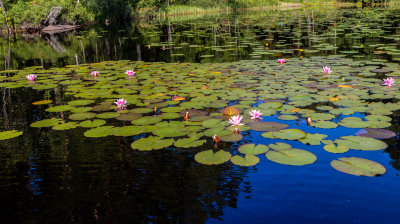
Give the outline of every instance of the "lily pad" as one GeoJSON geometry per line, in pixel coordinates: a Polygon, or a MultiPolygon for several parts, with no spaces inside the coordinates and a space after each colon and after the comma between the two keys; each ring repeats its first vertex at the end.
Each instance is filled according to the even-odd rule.
{"type": "Polygon", "coordinates": [[[266,138],[276,138],[290,140],[297,140],[306,137],[306,133],[305,132],[298,129],[287,129],[278,131],[265,132],[260,135],[266,138]]]}
{"type": "Polygon", "coordinates": [[[311,164],[315,162],[317,158],[314,154],[305,150],[298,149],[292,148],[294,149],[276,151],[274,150],[269,150],[266,154],[266,158],[274,162],[282,164],[298,166],[311,164]]]}
{"type": "Polygon", "coordinates": [[[356,133],[356,135],[361,136],[373,138],[380,139],[388,139],[396,136],[396,133],[389,130],[377,128],[364,128],[356,133]]]}
{"type": "Polygon", "coordinates": [[[112,135],[114,128],[114,126],[103,126],[95,128],[86,131],[84,134],[87,137],[105,137],[109,135],[112,135]]]}
{"type": "Polygon", "coordinates": [[[53,119],[46,119],[32,123],[30,126],[33,127],[51,127],[59,124],[63,122],[62,121],[56,118],[51,118],[53,119]]]}
{"type": "Polygon", "coordinates": [[[298,140],[301,142],[305,144],[314,145],[320,145],[322,140],[326,138],[328,136],[324,134],[311,134],[307,133],[306,137],[302,139],[298,140]]]}
{"type": "Polygon", "coordinates": [[[149,116],[144,116],[146,117],[142,117],[138,119],[132,121],[131,123],[135,125],[149,125],[157,123],[163,120],[161,117],[149,116]]]}
{"type": "Polygon", "coordinates": [[[91,119],[97,116],[96,115],[95,113],[85,112],[87,113],[76,113],[69,116],[69,119],[74,120],[84,120],[91,119]]]}
{"type": "Polygon", "coordinates": [[[379,150],[387,148],[387,144],[383,141],[368,137],[358,136],[342,136],[341,139],[336,139],[334,142],[338,144],[344,145],[350,148],[351,149],[359,150],[372,151],[379,150]]]}
{"type": "Polygon", "coordinates": [[[185,148],[194,148],[202,145],[207,142],[205,141],[207,140],[199,140],[196,138],[182,138],[174,142],[174,144],[176,147],[185,148]]]}
{"type": "Polygon", "coordinates": [[[323,147],[324,150],[332,153],[343,153],[348,151],[349,149],[350,148],[344,145],[337,145],[337,146],[334,144],[328,144],[323,147]]]}
{"type": "Polygon", "coordinates": [[[4,140],[14,138],[19,136],[23,134],[23,132],[22,131],[12,130],[10,131],[6,131],[0,132],[0,140],[4,140]]]}
{"type": "Polygon", "coordinates": [[[202,164],[209,165],[216,165],[224,163],[230,160],[231,156],[231,154],[230,153],[226,151],[220,150],[215,153],[211,150],[208,150],[197,153],[195,156],[195,160],[200,163],[202,164]]]}
{"type": "Polygon", "coordinates": [[[360,176],[366,176],[371,177],[381,175],[385,173],[386,173],[386,168],[380,164],[376,162],[369,160],[361,158],[353,157],[342,157],[335,160],[331,161],[331,166],[338,171],[353,175],[360,176]]]}
{"type": "Polygon", "coordinates": [[[289,125],[281,123],[275,122],[256,122],[252,123],[249,123],[248,126],[250,126],[251,130],[256,131],[278,131],[286,128],[290,126],[289,125]]]}
{"type": "Polygon", "coordinates": [[[68,123],[63,123],[52,127],[53,130],[66,130],[75,128],[79,126],[77,123],[78,122],[66,122],[68,123]]]}
{"type": "Polygon", "coordinates": [[[136,149],[140,151],[144,151],[157,150],[170,146],[174,143],[174,140],[172,139],[164,139],[161,137],[150,136],[146,138],[142,138],[133,142],[131,145],[132,150],[133,149],[136,149]]]}
{"type": "Polygon", "coordinates": [[[103,125],[107,123],[106,122],[105,120],[98,119],[94,119],[96,120],[87,120],[80,123],[78,124],[82,127],[87,128],[98,127],[103,125]]]}
{"type": "Polygon", "coordinates": [[[231,162],[236,165],[243,166],[253,166],[259,163],[260,159],[257,156],[246,154],[244,158],[238,155],[236,155],[231,158],[231,162]]]}
{"type": "Polygon", "coordinates": [[[244,144],[246,145],[241,145],[238,149],[238,151],[244,154],[251,155],[256,155],[260,154],[265,153],[269,150],[268,146],[261,144],[255,146],[255,144],[244,144]]]}
{"type": "Polygon", "coordinates": [[[119,136],[133,136],[138,135],[145,132],[146,128],[142,126],[126,126],[122,127],[117,127],[113,129],[112,135],[119,136]]]}

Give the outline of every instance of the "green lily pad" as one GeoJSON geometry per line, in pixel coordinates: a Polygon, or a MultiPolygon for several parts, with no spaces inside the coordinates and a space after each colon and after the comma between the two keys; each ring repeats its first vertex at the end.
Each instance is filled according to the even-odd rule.
{"type": "Polygon", "coordinates": [[[71,109],[75,109],[74,108],[73,106],[65,105],[61,105],[52,107],[46,109],[47,112],[59,112],[70,111],[71,109]]]}
{"type": "Polygon", "coordinates": [[[249,123],[248,126],[252,129],[250,130],[257,131],[278,131],[286,128],[290,126],[289,125],[281,123],[275,122],[256,122],[252,123],[249,123]]]}
{"type": "Polygon", "coordinates": [[[207,140],[199,140],[196,138],[182,138],[174,142],[174,144],[176,147],[185,148],[194,148],[202,145],[207,142],[205,141],[207,140]]]}
{"type": "Polygon", "coordinates": [[[172,139],[163,139],[162,137],[148,136],[150,137],[140,139],[135,141],[131,144],[131,148],[134,149],[141,151],[159,150],[160,149],[170,146],[174,143],[174,140],[172,139]]]}
{"type": "Polygon", "coordinates": [[[366,176],[371,177],[381,175],[385,173],[386,173],[386,168],[380,164],[376,162],[369,160],[361,158],[353,157],[342,157],[335,160],[331,161],[331,166],[335,169],[341,172],[353,175],[360,176],[366,176]]]}
{"type": "Polygon", "coordinates": [[[52,127],[53,130],[66,130],[75,128],[79,126],[77,123],[78,122],[66,122],[68,123],[63,123],[52,127]]]}
{"type": "Polygon", "coordinates": [[[135,125],[149,125],[157,123],[162,121],[163,120],[162,118],[157,116],[158,117],[152,116],[144,116],[146,117],[142,117],[138,119],[132,121],[131,123],[135,125]]]}
{"type": "Polygon", "coordinates": [[[278,142],[279,143],[271,144],[267,145],[270,146],[268,147],[276,151],[288,150],[292,148],[292,146],[290,144],[278,142]]]}
{"type": "Polygon", "coordinates": [[[220,119],[208,119],[210,120],[206,120],[202,122],[202,126],[206,128],[212,128],[221,127],[225,127],[229,124],[227,122],[220,119]]]}
{"type": "Polygon", "coordinates": [[[300,117],[293,115],[280,115],[276,118],[278,119],[283,120],[296,120],[300,117]]]}
{"type": "Polygon", "coordinates": [[[246,145],[241,145],[238,149],[238,151],[244,154],[251,155],[256,155],[260,154],[265,153],[269,150],[268,146],[261,144],[255,146],[255,144],[244,144],[246,145]]]}
{"type": "Polygon", "coordinates": [[[175,127],[169,126],[171,127],[166,127],[157,129],[153,131],[153,134],[158,136],[171,137],[179,137],[184,136],[188,134],[189,133],[180,127],[175,127]]]}
{"type": "Polygon", "coordinates": [[[33,127],[38,127],[36,128],[45,127],[51,127],[59,124],[63,122],[62,121],[56,118],[51,118],[53,119],[46,119],[32,123],[30,126],[33,127]]]}
{"type": "Polygon", "coordinates": [[[123,127],[117,127],[113,129],[112,135],[119,136],[133,136],[138,135],[145,132],[146,130],[146,128],[142,126],[125,126],[123,127]]]}
{"type": "Polygon", "coordinates": [[[100,126],[102,127],[97,127],[86,131],[84,134],[87,137],[105,137],[109,135],[112,135],[113,131],[115,127],[113,126],[100,126]]]}
{"type": "Polygon", "coordinates": [[[269,150],[266,154],[266,158],[274,162],[282,164],[298,166],[311,164],[315,162],[317,158],[314,154],[305,150],[297,149],[292,148],[294,149],[276,151],[274,150],[269,150]]]}
{"type": "Polygon", "coordinates": [[[328,144],[323,147],[324,150],[332,153],[343,153],[348,151],[349,149],[350,148],[344,145],[337,145],[337,146],[334,144],[328,144]]]}
{"type": "Polygon", "coordinates": [[[312,122],[310,125],[317,128],[330,129],[336,128],[338,125],[337,123],[330,121],[318,121],[316,122],[312,122]]]}
{"type": "Polygon", "coordinates": [[[307,133],[306,137],[302,139],[298,140],[301,142],[305,144],[314,145],[320,145],[322,140],[326,138],[327,136],[328,135],[320,134],[311,134],[307,133]]]}
{"type": "Polygon", "coordinates": [[[243,139],[243,135],[241,134],[237,134],[233,133],[229,135],[219,136],[220,140],[226,142],[234,142],[239,141],[243,139]]]}
{"type": "Polygon", "coordinates": [[[78,124],[82,127],[87,128],[98,127],[103,125],[107,123],[106,122],[105,120],[98,119],[94,119],[96,120],[87,120],[80,123],[78,124]]]}
{"type": "Polygon", "coordinates": [[[379,150],[387,148],[387,144],[383,141],[372,138],[360,136],[342,136],[341,139],[336,139],[334,142],[338,144],[344,145],[350,148],[351,149],[359,150],[372,151],[379,150]]]}
{"type": "Polygon", "coordinates": [[[104,112],[106,113],[101,113],[96,115],[97,118],[104,119],[116,118],[116,117],[120,116],[120,114],[116,112],[104,112]]]}
{"type": "Polygon", "coordinates": [[[216,165],[224,163],[230,160],[231,156],[231,154],[230,153],[226,151],[220,150],[215,153],[211,150],[208,150],[197,153],[195,156],[195,160],[200,163],[202,164],[209,165],[216,165]]]}
{"type": "Polygon", "coordinates": [[[276,138],[290,140],[297,140],[306,137],[306,133],[298,129],[285,129],[285,130],[266,132],[262,133],[261,136],[267,138],[276,138]]]}
{"type": "Polygon", "coordinates": [[[388,139],[396,136],[396,133],[389,130],[377,128],[364,128],[356,133],[357,136],[361,136],[373,138],[380,139],[388,139]]]}
{"type": "Polygon", "coordinates": [[[22,135],[23,132],[22,131],[12,130],[10,131],[6,131],[0,132],[0,140],[4,140],[14,138],[19,136],[22,135]]]}
{"type": "Polygon", "coordinates": [[[257,156],[246,154],[244,158],[238,155],[236,155],[231,158],[231,162],[236,165],[241,166],[253,166],[259,163],[260,159],[257,156]]]}
{"type": "Polygon", "coordinates": [[[76,100],[68,102],[68,105],[79,106],[83,106],[91,104],[95,102],[94,100],[76,100]]]}
{"type": "Polygon", "coordinates": [[[97,116],[96,115],[95,113],[85,112],[87,113],[79,113],[71,114],[69,117],[70,120],[84,120],[91,119],[97,116]]]}

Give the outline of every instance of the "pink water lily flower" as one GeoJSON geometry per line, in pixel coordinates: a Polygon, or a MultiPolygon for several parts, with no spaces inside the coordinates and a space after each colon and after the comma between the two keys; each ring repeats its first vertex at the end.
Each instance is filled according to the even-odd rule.
{"type": "Polygon", "coordinates": [[[242,118],[244,118],[238,115],[236,116],[232,116],[229,120],[228,122],[232,125],[230,126],[236,126],[243,125],[245,124],[241,124],[242,118]]]}
{"type": "Polygon", "coordinates": [[[128,70],[124,73],[127,75],[129,76],[127,77],[134,77],[135,76],[135,72],[132,70],[128,70]]]}
{"type": "Polygon", "coordinates": [[[260,111],[254,110],[252,110],[248,113],[251,115],[251,119],[259,119],[261,117],[262,113],[260,111]]]}
{"type": "Polygon", "coordinates": [[[323,72],[324,74],[328,74],[332,72],[331,71],[330,67],[323,67],[323,72]]]}
{"type": "Polygon", "coordinates": [[[118,110],[124,109],[126,108],[127,100],[126,100],[123,98],[119,99],[116,99],[118,100],[113,103],[117,105],[118,110]]]}
{"type": "Polygon", "coordinates": [[[395,79],[390,77],[386,79],[383,79],[383,84],[382,85],[390,87],[394,85],[395,81],[395,79]]]}
{"type": "Polygon", "coordinates": [[[96,78],[101,74],[97,71],[92,71],[91,74],[92,77],[96,78]]]}
{"type": "Polygon", "coordinates": [[[284,59],[278,59],[278,63],[283,64],[287,61],[284,59]]]}
{"type": "Polygon", "coordinates": [[[36,81],[34,80],[38,77],[37,76],[33,74],[30,74],[25,77],[30,81],[36,81]]]}

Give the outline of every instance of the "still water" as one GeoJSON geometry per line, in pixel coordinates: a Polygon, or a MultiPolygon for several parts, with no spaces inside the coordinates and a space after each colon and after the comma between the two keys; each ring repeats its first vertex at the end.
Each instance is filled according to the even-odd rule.
{"type": "MultiPolygon", "coordinates": [[[[319,157],[316,163],[302,167],[284,165],[273,162],[260,155],[260,163],[251,167],[240,167],[229,162],[221,165],[206,166],[196,162],[193,157],[197,152],[213,148],[213,143],[208,139],[206,144],[198,148],[182,149],[171,147],[165,149],[146,152],[132,150],[130,145],[137,137],[119,137],[87,138],[82,134],[87,130],[80,128],[63,131],[28,127],[34,122],[51,116],[30,103],[46,98],[68,102],[72,98],[61,91],[38,91],[27,88],[6,89],[0,88],[1,130],[24,130],[23,136],[0,142],[0,175],[1,215],[3,223],[258,223],[397,223],[400,217],[400,183],[399,179],[400,157],[398,141],[399,123],[398,114],[392,115],[392,131],[396,131],[397,137],[385,140],[389,147],[383,150],[367,152],[351,150],[339,156],[323,150],[321,145],[307,146],[297,141],[290,141],[293,147],[306,149],[319,157]],[[383,165],[387,170],[384,175],[376,177],[358,177],[336,171],[329,165],[331,161],[342,156],[370,159],[383,165]]],[[[256,11],[238,14],[225,14],[214,16],[175,18],[159,21],[138,22],[128,26],[99,26],[64,34],[20,35],[9,40],[1,40],[0,65],[5,76],[13,76],[13,70],[33,66],[48,68],[87,64],[111,60],[125,60],[155,62],[187,62],[206,63],[235,62],[241,60],[265,60],[281,58],[307,58],[315,56],[342,55],[355,61],[367,60],[378,63],[397,63],[400,59],[400,9],[394,7],[390,8],[312,9],[300,9],[285,11],[256,11]]],[[[240,144],[252,143],[269,145],[277,140],[262,138],[258,132],[248,131],[242,141],[223,145],[227,151],[236,151],[240,144]]],[[[360,129],[339,127],[325,132],[333,139],[347,135],[353,135],[360,129]]],[[[308,127],[306,122],[284,121],[291,128],[298,128],[308,133],[317,133],[313,127],[308,127]]],[[[276,121],[276,116],[265,117],[263,121],[276,121]]]]}

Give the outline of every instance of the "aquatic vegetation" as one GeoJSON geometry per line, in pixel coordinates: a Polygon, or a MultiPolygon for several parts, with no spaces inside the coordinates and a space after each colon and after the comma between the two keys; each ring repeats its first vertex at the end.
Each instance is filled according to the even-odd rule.
{"type": "Polygon", "coordinates": [[[118,99],[113,103],[117,105],[118,110],[122,110],[126,109],[127,101],[126,99],[122,98],[120,99],[118,99]]]}
{"type": "MultiPolygon", "coordinates": [[[[284,67],[276,67],[276,61],[263,61],[264,65],[260,69],[258,61],[242,61],[224,64],[173,64],[123,61],[95,63],[91,67],[81,66],[72,77],[68,71],[57,71],[58,77],[48,70],[37,70],[41,77],[40,84],[34,87],[19,81],[22,75],[17,74],[14,78],[4,78],[0,87],[5,88],[31,87],[34,91],[62,85],[68,97],[65,101],[56,100],[57,106],[50,100],[35,102],[40,111],[45,111],[51,114],[50,118],[31,123],[32,127],[53,129],[58,131],[85,128],[84,136],[92,138],[111,136],[117,138],[130,137],[132,149],[142,151],[175,148],[188,148],[199,149],[211,143],[214,147],[231,146],[233,142],[239,146],[236,152],[231,148],[227,151],[214,152],[209,150],[198,152],[196,161],[205,164],[214,165],[230,161],[238,166],[253,166],[259,163],[258,155],[265,154],[268,159],[278,163],[292,165],[306,165],[316,162],[316,156],[305,149],[293,149],[291,145],[283,142],[273,142],[279,139],[303,143],[305,147],[316,146],[330,153],[343,153],[349,150],[373,151],[385,149],[388,144],[376,138],[384,139],[392,137],[396,134],[383,128],[392,126],[392,116],[400,107],[400,102],[384,102],[380,100],[398,97],[396,91],[387,91],[375,84],[380,80],[370,75],[371,66],[365,66],[368,62],[356,62],[350,59],[338,57],[329,59],[330,63],[335,64],[335,74],[328,78],[319,76],[315,69],[325,57],[311,59],[303,58],[299,67],[300,60],[294,58],[284,67]],[[121,76],[120,71],[129,65],[141,70],[135,77],[141,82],[134,82],[121,76]],[[339,136],[335,139],[330,138],[329,133],[337,128],[354,129],[353,135],[339,136]],[[260,134],[270,145],[256,144],[248,141],[247,135],[260,134]],[[100,71],[103,75],[95,80],[86,78],[87,74],[92,68],[100,71]],[[308,127],[313,132],[307,133],[303,128],[308,127]],[[356,69],[357,77],[349,74],[356,69]],[[79,78],[79,82],[74,82],[75,78],[79,78]],[[130,109],[126,109],[128,100],[130,109]],[[248,73],[256,69],[256,73],[248,73]]],[[[390,90],[398,90],[394,87],[390,90]]]]}
{"type": "Polygon", "coordinates": [[[261,118],[262,113],[258,110],[251,110],[249,113],[251,117],[252,120],[253,118],[253,120],[261,118]]]}
{"type": "Polygon", "coordinates": [[[94,78],[96,78],[100,76],[100,73],[97,71],[91,71],[90,75],[94,78]]]}
{"type": "Polygon", "coordinates": [[[380,164],[376,162],[369,160],[361,158],[351,157],[342,157],[335,160],[331,161],[331,166],[335,169],[344,173],[345,173],[358,176],[375,176],[384,174],[386,172],[386,168],[380,164]]]}
{"type": "Polygon", "coordinates": [[[382,85],[386,86],[391,87],[394,85],[395,81],[395,79],[390,77],[389,78],[383,79],[383,81],[382,85]]]}
{"type": "Polygon", "coordinates": [[[322,70],[324,74],[330,74],[331,72],[331,71],[330,67],[323,67],[323,70],[322,70]]]}
{"type": "Polygon", "coordinates": [[[35,74],[30,74],[25,77],[30,81],[35,81],[37,77],[35,74]]]}
{"type": "Polygon", "coordinates": [[[232,116],[229,120],[228,122],[232,125],[230,126],[234,126],[245,125],[241,123],[243,118],[242,116],[238,115],[234,116],[232,116]]]}
{"type": "Polygon", "coordinates": [[[129,70],[125,71],[125,73],[129,78],[133,78],[135,76],[135,72],[132,70],[129,70]]]}
{"type": "Polygon", "coordinates": [[[284,59],[278,59],[278,61],[277,59],[278,63],[283,64],[287,61],[284,59]]]}
{"type": "Polygon", "coordinates": [[[12,130],[10,131],[6,131],[0,132],[0,140],[4,140],[14,138],[19,136],[23,134],[23,132],[22,131],[12,130]]]}

